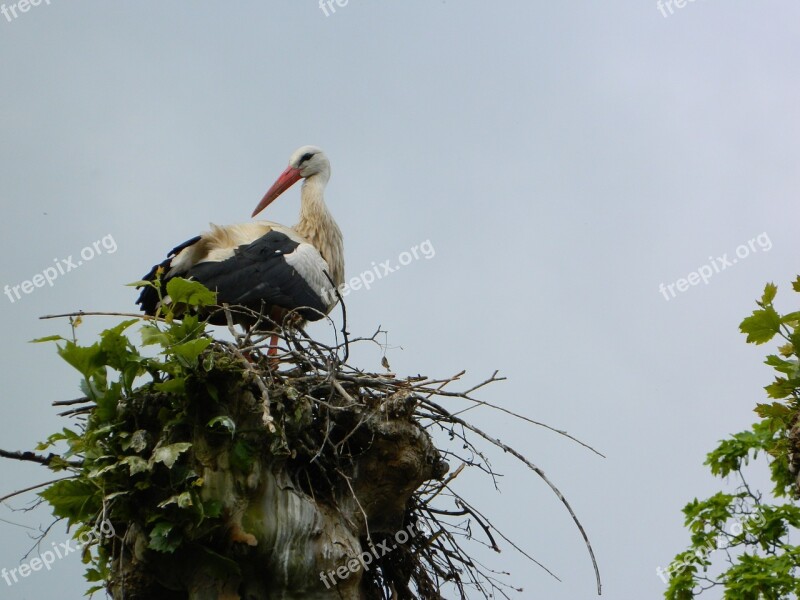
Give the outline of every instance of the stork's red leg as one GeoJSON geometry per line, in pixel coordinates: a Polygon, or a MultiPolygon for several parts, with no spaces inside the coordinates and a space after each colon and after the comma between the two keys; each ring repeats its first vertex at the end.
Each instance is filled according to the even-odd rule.
{"type": "Polygon", "coordinates": [[[277,355],[278,347],[278,341],[279,337],[277,334],[273,334],[270,339],[270,343],[269,348],[267,355],[272,357],[277,355]]]}
{"type": "Polygon", "coordinates": [[[267,355],[269,359],[269,363],[271,367],[277,369],[280,363],[279,359],[277,358],[278,348],[278,342],[279,338],[278,334],[273,334],[270,339],[269,349],[268,350],[267,355]]]}

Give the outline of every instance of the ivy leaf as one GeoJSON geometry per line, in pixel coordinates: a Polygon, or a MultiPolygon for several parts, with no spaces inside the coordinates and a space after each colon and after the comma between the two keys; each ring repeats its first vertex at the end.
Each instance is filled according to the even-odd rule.
{"type": "Polygon", "coordinates": [[[191,443],[183,442],[160,447],[155,450],[150,460],[153,463],[163,463],[167,468],[171,469],[182,453],[186,452],[192,445],[191,443]]]}
{"type": "Polygon", "coordinates": [[[134,432],[131,436],[129,442],[123,444],[123,449],[128,450],[126,449],[130,448],[139,453],[145,450],[149,443],[150,436],[147,430],[141,429],[134,432]]]}
{"type": "Polygon", "coordinates": [[[212,419],[207,423],[207,427],[212,430],[219,426],[227,430],[230,434],[232,438],[235,436],[236,429],[236,425],[234,421],[228,416],[219,416],[212,419]]]}
{"type": "Polygon", "coordinates": [[[115,470],[119,467],[120,463],[112,463],[112,464],[99,468],[92,469],[87,473],[87,477],[92,478],[96,478],[107,473],[111,472],[115,470]]]}
{"type": "Polygon", "coordinates": [[[149,471],[153,468],[152,467],[147,460],[137,456],[127,456],[121,460],[120,463],[129,467],[129,472],[131,476],[149,471]]]}
{"type": "Polygon", "coordinates": [[[775,309],[768,305],[766,308],[754,311],[750,317],[745,318],[739,326],[741,332],[747,334],[747,343],[761,344],[771,340],[780,331],[781,318],[775,309]]]}
{"type": "Polygon", "coordinates": [[[800,276],[798,276],[796,280],[792,283],[792,287],[794,291],[799,292],[800,292],[800,276]]]}
{"type": "Polygon", "coordinates": [[[164,553],[172,553],[181,545],[181,538],[176,535],[172,535],[174,527],[172,523],[161,521],[156,524],[151,531],[149,537],[149,547],[156,551],[164,553]]]}
{"type": "Polygon", "coordinates": [[[192,507],[194,503],[192,496],[190,492],[183,492],[183,493],[172,496],[158,505],[159,508],[164,508],[172,504],[176,504],[179,508],[183,509],[192,507]]]}

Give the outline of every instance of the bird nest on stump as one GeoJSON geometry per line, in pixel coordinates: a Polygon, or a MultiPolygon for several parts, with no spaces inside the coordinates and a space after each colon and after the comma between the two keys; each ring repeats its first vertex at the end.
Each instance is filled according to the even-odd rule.
{"type": "Polygon", "coordinates": [[[498,539],[518,548],[452,488],[453,479],[468,465],[495,475],[474,440],[488,442],[517,457],[547,482],[570,512],[592,553],[585,533],[566,500],[538,468],[520,454],[444,408],[442,400],[456,398],[485,405],[470,395],[477,389],[500,379],[495,375],[461,393],[446,388],[463,374],[444,379],[364,372],[346,364],[350,344],[375,342],[378,336],[325,345],[296,328],[281,329],[279,354],[267,356],[269,334],[241,333],[232,326],[233,342],[211,339],[203,322],[192,315],[179,320],[130,319],[102,333],[98,343],[82,347],[74,341],[74,328],[87,313],[72,315],[73,339],[44,338],[59,342],[59,354],[83,374],[83,399],[55,402],[76,425],[50,437],[38,450],[54,449],[49,455],[0,451],[1,456],[38,462],[70,476],[51,484],[40,494],[80,537],[101,528],[114,534],[91,536],[83,554],[90,567],[86,578],[118,600],[214,600],[321,599],[440,599],[449,591],[462,599],[507,597],[519,591],[504,576],[475,562],[463,545],[475,536],[499,552],[498,539]],[[142,344],[158,348],[156,357],[143,356],[126,335],[128,328],[141,321],[142,344]],[[431,432],[444,431],[468,456],[436,448],[431,432]],[[450,473],[448,461],[461,465],[450,473]]]}

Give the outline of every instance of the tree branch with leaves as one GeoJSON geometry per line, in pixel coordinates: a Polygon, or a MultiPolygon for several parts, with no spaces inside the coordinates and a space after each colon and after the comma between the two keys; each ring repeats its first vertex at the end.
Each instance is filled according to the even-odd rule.
{"type": "MultiPolygon", "coordinates": [[[[767,356],[765,363],[776,371],[775,379],[764,388],[769,401],[758,403],[754,410],[760,419],[749,429],[722,441],[707,457],[705,463],[715,477],[734,478],[738,485],[729,493],[721,491],[704,500],[695,499],[684,507],[685,523],[691,535],[690,547],[678,555],[669,567],[657,573],[669,585],[664,596],[669,600],[690,600],[711,589],[720,590],[726,600],[784,600],[800,598],[800,547],[793,542],[800,524],[798,476],[800,472],[800,310],[782,314],[774,306],[778,288],[770,282],[757,302],[758,308],[739,325],[748,342],[757,345],[778,341],[777,352],[767,356]],[[756,468],[750,463],[761,455],[767,459],[773,489],[768,493],[752,489],[746,477],[747,468],[756,468]]],[[[793,291],[800,293],[800,276],[792,284],[793,291]]]]}

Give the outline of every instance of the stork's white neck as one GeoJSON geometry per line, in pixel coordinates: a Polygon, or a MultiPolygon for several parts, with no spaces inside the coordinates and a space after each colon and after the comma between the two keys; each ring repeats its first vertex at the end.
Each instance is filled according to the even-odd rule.
{"type": "Polygon", "coordinates": [[[301,193],[301,205],[299,221],[294,229],[314,245],[328,264],[331,270],[331,276],[337,286],[341,285],[344,280],[343,238],[340,230],[324,201],[324,191],[328,178],[322,174],[316,174],[304,180],[301,193]]]}

